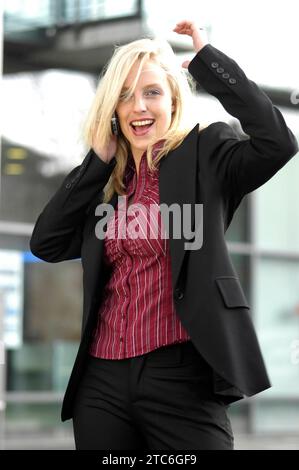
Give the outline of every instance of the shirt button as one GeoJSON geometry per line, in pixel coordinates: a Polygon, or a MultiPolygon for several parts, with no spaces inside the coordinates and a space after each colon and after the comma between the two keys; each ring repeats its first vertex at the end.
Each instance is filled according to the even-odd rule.
{"type": "Polygon", "coordinates": [[[120,336],[120,342],[124,341],[123,340],[122,336],[121,338],[120,336]]]}
{"type": "Polygon", "coordinates": [[[67,183],[65,187],[68,189],[73,185],[71,183],[67,183]]]}

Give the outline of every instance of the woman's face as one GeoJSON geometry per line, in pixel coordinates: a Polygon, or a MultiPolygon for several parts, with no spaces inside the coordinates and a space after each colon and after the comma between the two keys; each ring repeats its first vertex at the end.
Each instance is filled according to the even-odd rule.
{"type": "Polygon", "coordinates": [[[172,114],[174,110],[174,106],[172,102],[171,90],[167,80],[165,71],[159,65],[152,61],[147,61],[143,66],[133,94],[129,99],[125,94],[125,89],[130,87],[136,77],[139,63],[135,63],[130,71],[124,84],[116,110],[119,119],[121,130],[131,145],[131,149],[134,157],[139,160],[150,142],[157,142],[161,137],[170,127],[172,114]],[[146,119],[154,120],[153,124],[148,129],[145,127],[137,127],[136,133],[131,125],[132,121],[142,121],[146,119]]]}

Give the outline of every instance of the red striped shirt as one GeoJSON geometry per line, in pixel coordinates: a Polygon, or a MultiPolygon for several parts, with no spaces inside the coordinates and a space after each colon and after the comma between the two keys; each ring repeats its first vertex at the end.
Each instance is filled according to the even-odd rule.
{"type": "MultiPolygon", "coordinates": [[[[127,204],[116,204],[114,215],[108,220],[104,243],[104,262],[112,268],[110,279],[106,283],[89,351],[92,356],[109,359],[121,359],[141,355],[159,347],[189,340],[190,338],[183,327],[175,310],[171,277],[171,259],[169,249],[169,240],[166,238],[159,208],[159,163],[157,171],[150,173],[144,151],[140,163],[138,180],[133,155],[129,154],[124,180],[126,187],[126,194],[122,200],[127,204]],[[138,213],[137,204],[142,204],[138,213]],[[134,193],[133,200],[128,201],[134,193]],[[116,236],[119,231],[121,237],[116,236]],[[135,234],[142,233],[142,237],[135,234]]],[[[156,157],[161,141],[157,141],[153,149],[153,159],[156,157]]]]}

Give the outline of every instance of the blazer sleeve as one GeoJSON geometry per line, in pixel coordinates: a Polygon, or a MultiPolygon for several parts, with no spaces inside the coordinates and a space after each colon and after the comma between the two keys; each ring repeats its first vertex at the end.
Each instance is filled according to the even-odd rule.
{"type": "Polygon", "coordinates": [[[242,141],[229,124],[218,121],[207,127],[203,132],[209,128],[209,139],[206,134],[205,145],[210,146],[209,153],[212,157],[209,163],[224,192],[234,196],[239,200],[246,194],[258,188],[268,180],[298,152],[298,144],[294,135],[288,127],[279,109],[274,106],[268,96],[258,87],[256,83],[249,79],[235,61],[210,44],[206,44],[196,55],[189,64],[188,69],[195,80],[209,93],[218,99],[227,112],[239,120],[244,131],[250,138],[242,141]]]}
{"type": "Polygon", "coordinates": [[[82,235],[86,213],[90,204],[95,196],[102,191],[110,176],[116,163],[115,156],[108,164],[103,161],[90,149],[81,164],[73,169],[66,177],[57,191],[47,204],[38,217],[34,227],[30,241],[30,249],[33,254],[42,260],[53,263],[72,259],[81,258],[81,253],[82,235]]]}

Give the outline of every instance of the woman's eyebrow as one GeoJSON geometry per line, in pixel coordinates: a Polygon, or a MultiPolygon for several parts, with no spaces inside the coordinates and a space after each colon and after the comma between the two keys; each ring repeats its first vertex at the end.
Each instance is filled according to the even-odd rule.
{"type": "MultiPolygon", "coordinates": [[[[161,88],[161,85],[158,83],[152,83],[150,84],[149,84],[143,87],[143,89],[150,87],[156,86],[161,88]]],[[[125,91],[129,89],[129,87],[123,87],[123,89],[121,90],[125,91]]]]}

